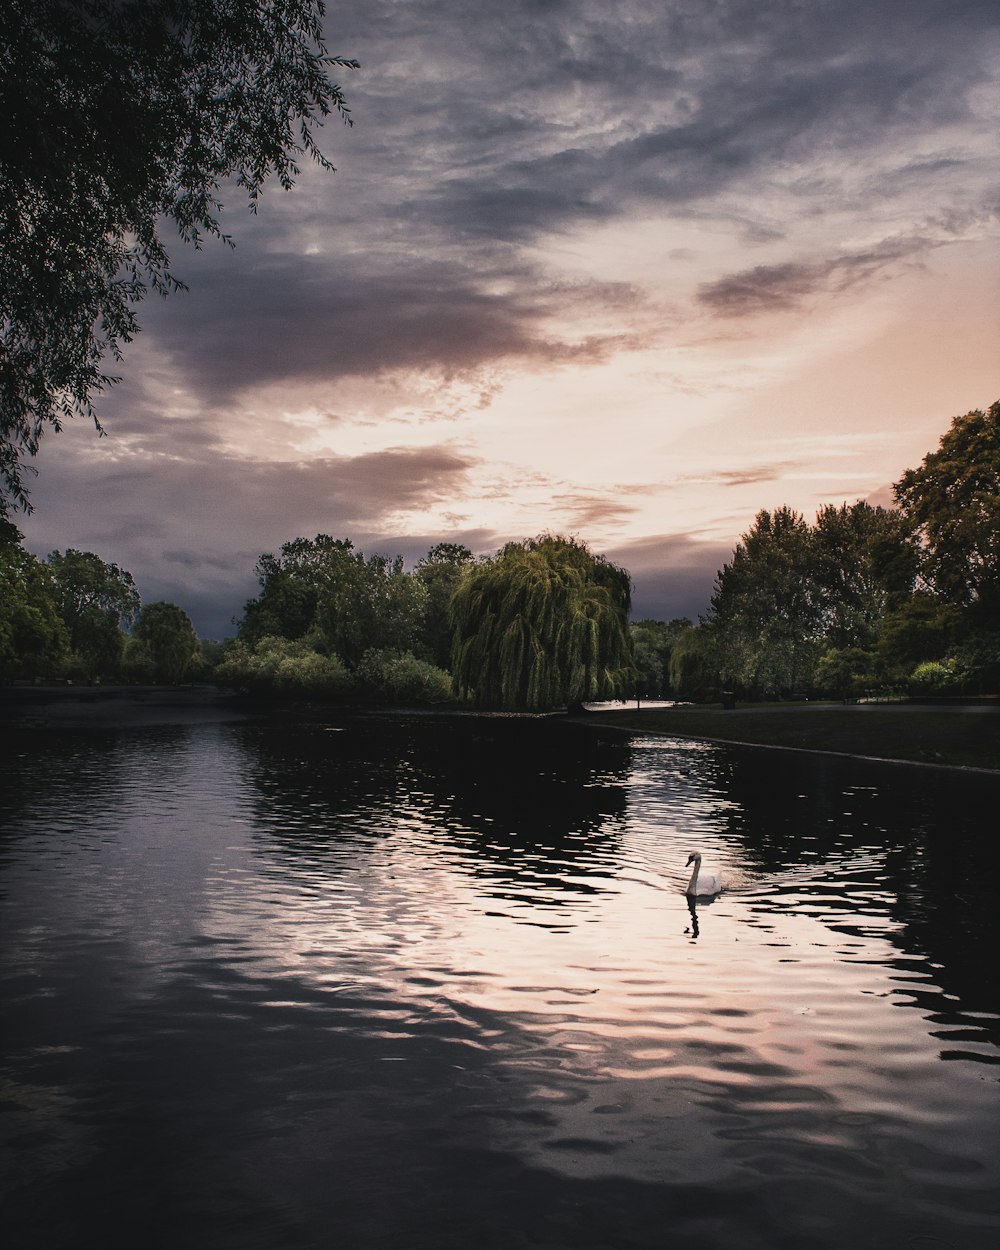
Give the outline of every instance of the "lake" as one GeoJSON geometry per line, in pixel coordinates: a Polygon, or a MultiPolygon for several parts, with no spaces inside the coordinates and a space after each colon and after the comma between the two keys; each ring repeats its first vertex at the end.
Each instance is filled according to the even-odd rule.
{"type": "Polygon", "coordinates": [[[546,1250],[591,1247],[985,1250],[1000,1244],[1000,941],[994,864],[1000,777],[638,736],[552,719],[367,715],[326,720],[318,714],[224,724],[23,734],[2,756],[0,871],[4,1244],[8,1247],[303,1247],[546,1250]],[[683,893],[692,849],[724,875],[723,895],[691,909],[683,893]]]}

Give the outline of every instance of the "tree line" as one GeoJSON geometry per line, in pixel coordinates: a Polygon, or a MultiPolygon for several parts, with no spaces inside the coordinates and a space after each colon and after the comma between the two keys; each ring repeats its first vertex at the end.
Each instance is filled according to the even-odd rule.
{"type": "Polygon", "coordinates": [[[476,559],[463,544],[439,543],[407,573],[401,557],[365,556],[348,540],[321,535],[311,540],[298,537],[257,562],[260,594],[247,603],[237,637],[216,670],[217,678],[230,684],[275,693],[323,693],[334,696],[433,702],[456,699],[476,707],[539,710],[622,694],[632,671],[628,618],[631,590],[628,572],[592,553],[580,540],[551,535],[507,544],[492,557],[476,559]]]}
{"type": "Polygon", "coordinates": [[[92,553],[68,549],[39,560],[23,548],[21,533],[8,521],[0,519],[0,682],[54,680],[89,683],[105,680],[171,684],[210,672],[217,644],[199,642],[191,619],[176,605],[162,601],[143,606],[132,574],[92,553]]]}
{"type": "Polygon", "coordinates": [[[200,678],[261,694],[430,703],[458,700],[473,707],[540,710],[626,696],[716,699],[725,690],[745,698],[852,697],[876,689],[940,694],[996,692],[1000,686],[1000,402],[955,419],[936,450],[894,485],[894,508],[859,502],[821,507],[812,525],[788,506],[760,512],[716,578],[709,609],[696,626],[688,619],[630,621],[630,575],[579,540],[550,534],[507,544],[492,556],[476,558],[465,545],[439,542],[409,571],[400,556],[366,555],[347,538],[297,537],[257,561],[258,594],[246,603],[236,637],[223,644],[200,641],[182,608],[163,602],[142,606],[132,574],[92,553],[69,549],[38,560],[24,549],[21,535],[9,521],[0,520],[0,680],[127,680],[171,683],[200,678]]]}
{"type": "Polygon", "coordinates": [[[955,418],[936,451],[927,455],[918,469],[907,470],[893,487],[895,506],[887,509],[864,502],[821,507],[813,525],[789,507],[761,511],[715,579],[709,612],[677,639],[669,660],[669,681],[682,697],[699,698],[727,689],[752,699],[817,695],[850,697],[875,688],[933,695],[995,693],[1000,687],[1000,402],[955,418]]]}

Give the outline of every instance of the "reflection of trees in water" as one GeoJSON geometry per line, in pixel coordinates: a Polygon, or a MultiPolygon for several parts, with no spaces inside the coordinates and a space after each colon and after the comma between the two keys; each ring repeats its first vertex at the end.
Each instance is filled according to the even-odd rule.
{"type": "MultiPolygon", "coordinates": [[[[729,832],[745,846],[747,867],[773,876],[779,884],[784,873],[795,873],[794,887],[801,887],[804,867],[823,888],[824,909],[850,915],[885,914],[901,927],[891,938],[902,954],[897,968],[908,971],[908,956],[917,956],[941,967],[934,974],[942,989],[959,997],[965,1009],[1000,1012],[1000,987],[995,954],[1000,947],[1000,911],[997,907],[995,827],[1000,801],[1000,779],[991,776],[761,751],[731,751],[728,771],[733,808],[726,814],[729,832]]],[[[942,1009],[939,994],[927,997],[934,1010],[942,1009]]]]}
{"type": "Polygon", "coordinates": [[[393,716],[370,715],[347,719],[336,725],[280,721],[246,727],[243,731],[260,824],[267,830],[271,844],[296,855],[326,856],[392,835],[399,828],[420,825],[427,850],[460,855],[473,874],[525,882],[535,878],[555,891],[587,891],[581,876],[607,876],[606,857],[618,847],[632,753],[626,739],[605,740],[587,729],[546,718],[393,716]]]}

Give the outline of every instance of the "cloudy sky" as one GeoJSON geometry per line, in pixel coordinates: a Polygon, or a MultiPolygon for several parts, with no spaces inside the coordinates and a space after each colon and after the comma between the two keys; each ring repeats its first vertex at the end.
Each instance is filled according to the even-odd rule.
{"type": "Polygon", "coordinates": [[[323,532],[414,561],[438,540],[462,541],[479,554],[545,530],[576,535],[632,571],[637,614],[667,618],[704,611],[715,572],[760,508],[790,504],[811,519],[823,502],[890,501],[890,484],[932,450],[954,416],[1000,398],[1000,23],[995,0],[463,0],[345,0],[328,6],[329,49],[363,63],[342,77],[356,125],[328,124],[322,145],[339,172],[307,170],[291,194],[272,188],[255,219],[231,192],[226,221],[238,247],[173,248],[174,269],[191,291],[143,307],[143,332],[127,351],[123,382],[101,405],[107,438],[80,422],[43,444],[31,515],[18,521],[35,553],[77,546],[131,569],[147,602],[163,597],[183,605],[204,637],[223,637],[255,586],[254,562],[289,538],[323,532]]]}

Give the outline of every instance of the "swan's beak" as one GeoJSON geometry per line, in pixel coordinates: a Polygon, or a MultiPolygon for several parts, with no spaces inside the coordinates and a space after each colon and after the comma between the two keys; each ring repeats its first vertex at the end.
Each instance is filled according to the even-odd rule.
{"type": "Polygon", "coordinates": [[[691,864],[695,860],[695,856],[692,852],[689,856],[686,862],[686,866],[691,864]]]}

